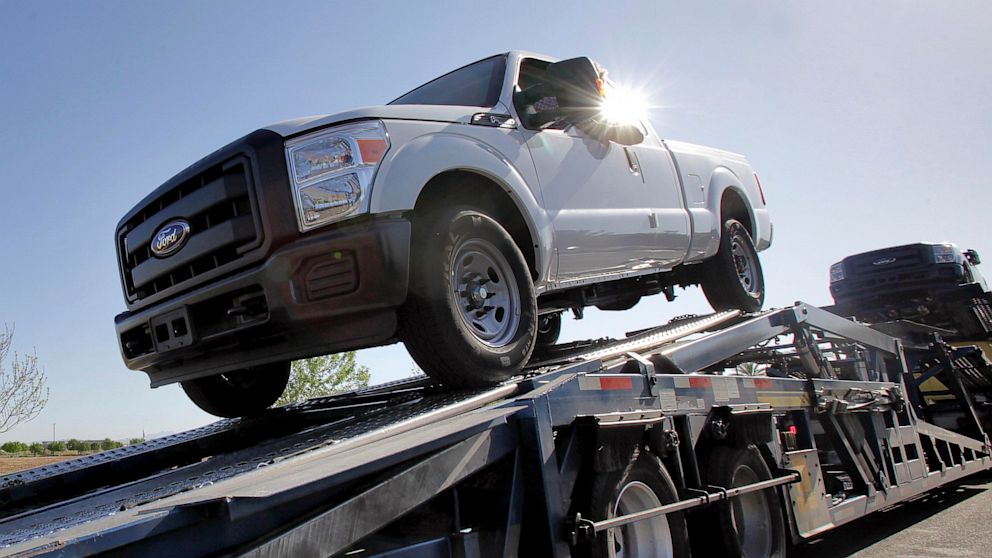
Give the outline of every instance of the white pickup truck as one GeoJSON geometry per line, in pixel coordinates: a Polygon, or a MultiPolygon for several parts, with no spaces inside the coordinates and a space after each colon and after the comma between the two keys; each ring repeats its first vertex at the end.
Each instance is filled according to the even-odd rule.
{"type": "Polygon", "coordinates": [[[120,221],[115,238],[127,310],[114,320],[126,366],[147,372],[154,387],[178,381],[201,409],[225,417],[258,413],[280,397],[293,359],[402,341],[427,374],[453,386],[495,383],[518,373],[535,350],[556,341],[561,312],[593,305],[606,310],[626,310],[646,295],[662,293],[673,299],[675,287],[700,284],[714,308],[760,309],[765,293],[757,252],[771,245],[772,229],[758,178],[741,155],[661,139],[647,121],[614,117],[608,109],[616,91],[601,67],[586,58],[561,61],[519,51],[486,58],[441,76],[385,105],[283,122],[249,134],[188,167],[145,198],[120,221]]]}

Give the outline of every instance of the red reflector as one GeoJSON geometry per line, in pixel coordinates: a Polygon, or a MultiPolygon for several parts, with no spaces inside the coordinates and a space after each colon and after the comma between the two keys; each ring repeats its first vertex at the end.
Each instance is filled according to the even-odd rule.
{"type": "Polygon", "coordinates": [[[788,428],[788,432],[793,435],[797,434],[797,427],[794,425],[790,425],[788,428]]]}
{"type": "Polygon", "coordinates": [[[754,382],[755,387],[761,389],[773,387],[774,383],[773,380],[756,378],[754,382]]]}
{"type": "Polygon", "coordinates": [[[603,390],[628,390],[632,389],[632,382],[631,378],[623,377],[605,377],[600,379],[600,388],[603,390]]]}
{"type": "Polygon", "coordinates": [[[711,387],[711,382],[710,378],[706,377],[695,377],[689,376],[689,386],[692,388],[707,388],[711,387]]]}

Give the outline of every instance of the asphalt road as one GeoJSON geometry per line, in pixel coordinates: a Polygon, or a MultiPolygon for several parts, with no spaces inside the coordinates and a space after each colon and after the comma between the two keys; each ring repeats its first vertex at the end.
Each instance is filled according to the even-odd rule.
{"type": "Polygon", "coordinates": [[[800,558],[832,558],[852,556],[862,558],[890,557],[913,558],[992,557],[992,472],[986,471],[921,496],[916,499],[837,528],[810,542],[793,548],[790,555],[800,558]]]}

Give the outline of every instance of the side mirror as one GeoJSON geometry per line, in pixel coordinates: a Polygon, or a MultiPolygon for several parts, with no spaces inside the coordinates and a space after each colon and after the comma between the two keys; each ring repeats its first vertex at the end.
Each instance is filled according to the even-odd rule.
{"type": "Polygon", "coordinates": [[[553,63],[548,66],[547,71],[550,81],[550,85],[557,99],[559,113],[563,119],[572,124],[595,118],[599,113],[602,100],[599,86],[600,74],[594,63],[588,57],[580,57],[553,63]]]}
{"type": "Polygon", "coordinates": [[[550,87],[557,99],[559,115],[567,122],[574,125],[590,136],[601,141],[611,141],[623,145],[634,145],[642,143],[644,135],[636,124],[607,122],[602,116],[603,98],[603,83],[600,69],[588,57],[579,57],[550,64],[547,69],[550,80],[550,87]]]}
{"type": "Polygon", "coordinates": [[[970,249],[964,252],[964,254],[967,260],[973,265],[978,265],[982,262],[976,250],[970,249]]]}

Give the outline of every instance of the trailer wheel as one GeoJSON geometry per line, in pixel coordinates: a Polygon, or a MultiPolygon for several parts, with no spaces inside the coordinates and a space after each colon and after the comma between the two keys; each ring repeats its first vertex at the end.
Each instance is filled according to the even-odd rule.
{"type": "Polygon", "coordinates": [[[536,343],[536,348],[542,348],[554,345],[557,341],[560,335],[562,324],[562,315],[560,313],[542,315],[538,320],[536,343]]]}
{"type": "MultiPolygon", "coordinates": [[[[714,523],[720,526],[719,532],[711,535],[704,542],[709,544],[706,554],[733,557],[758,558],[783,558],[786,554],[786,545],[784,521],[780,504],[774,488],[745,494],[717,504],[708,511],[711,517],[702,516],[708,532],[714,523]]],[[[719,446],[713,449],[708,458],[706,478],[710,485],[732,488],[771,479],[772,474],[756,446],[750,445],[742,448],[719,446]]]]}
{"type": "Polygon", "coordinates": [[[704,265],[701,283],[705,296],[716,311],[736,309],[751,313],[760,310],[764,301],[764,280],[759,258],[751,237],[746,228],[738,220],[730,219],[725,222],[718,253],[704,265]]]}
{"type": "Polygon", "coordinates": [[[442,209],[419,219],[423,228],[415,230],[409,296],[403,311],[401,335],[411,356],[428,375],[450,386],[467,387],[491,385],[517,374],[530,357],[535,344],[538,320],[535,291],[525,259],[509,234],[498,222],[479,210],[463,206],[442,209]]]}
{"type": "MultiPolygon", "coordinates": [[[[673,482],[658,459],[649,454],[642,454],[622,470],[597,474],[592,481],[588,519],[598,521],[641,511],[677,501],[678,497],[673,482]]],[[[673,513],[627,524],[599,534],[591,544],[588,554],[589,558],[684,558],[689,556],[689,541],[684,518],[681,513],[673,513]]]]}
{"type": "Polygon", "coordinates": [[[256,415],[268,408],[278,400],[287,385],[290,373],[290,362],[279,362],[265,365],[182,382],[181,386],[187,395],[200,409],[215,416],[231,418],[256,415]]]}

